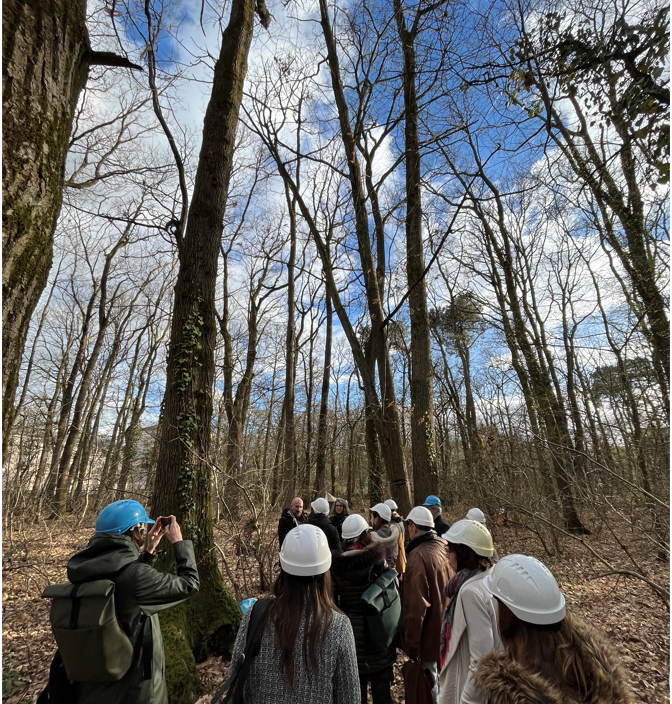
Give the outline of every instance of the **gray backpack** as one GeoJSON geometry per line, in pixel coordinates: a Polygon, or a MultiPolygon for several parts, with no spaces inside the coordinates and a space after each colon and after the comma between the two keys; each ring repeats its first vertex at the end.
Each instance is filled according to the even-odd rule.
{"type": "Polygon", "coordinates": [[[41,597],[52,599],[50,618],[53,633],[69,679],[76,681],[105,682],[121,680],[132,664],[134,651],[131,641],[121,627],[116,616],[114,598],[115,582],[106,579],[75,584],[69,582],[47,586],[41,597]]]}

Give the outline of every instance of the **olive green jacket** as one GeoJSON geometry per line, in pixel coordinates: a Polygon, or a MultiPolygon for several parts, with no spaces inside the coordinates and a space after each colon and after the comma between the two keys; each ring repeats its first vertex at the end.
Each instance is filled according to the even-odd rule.
{"type": "Polygon", "coordinates": [[[141,630],[143,614],[149,618],[146,628],[151,628],[153,655],[151,679],[143,679],[142,646],[138,646],[140,654],[125,677],[116,682],[77,682],[77,697],[73,704],[169,704],[165,680],[165,661],[158,612],[185,600],[199,590],[199,580],[192,541],[186,540],[175,543],[173,547],[177,566],[177,575],[162,573],[151,567],[157,557],[139,551],[129,536],[109,533],[97,533],[91,539],[86,549],[74,555],[68,563],[67,573],[69,581],[75,583],[100,579],[109,579],[115,582],[115,608],[120,625],[133,642],[142,637],[141,630]]]}

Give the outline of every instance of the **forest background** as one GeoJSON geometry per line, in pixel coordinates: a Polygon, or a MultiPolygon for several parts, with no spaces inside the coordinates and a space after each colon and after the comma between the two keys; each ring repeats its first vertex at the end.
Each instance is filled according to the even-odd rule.
{"type": "MultiPolygon", "coordinates": [[[[361,510],[393,495],[404,514],[431,493],[440,494],[451,520],[473,505],[483,508],[496,537],[511,551],[532,552],[558,566],[567,586],[598,579],[612,591],[645,594],[650,613],[629,617],[650,630],[669,610],[669,10],[663,3],[643,1],[354,2],[132,2],[3,2],[3,487],[5,646],[22,636],[18,604],[38,602],[41,586],[64,576],[64,563],[44,567],[72,537],[91,530],[96,513],[110,500],[135,497],[157,515],[175,513],[196,547],[203,586],[197,599],[162,614],[172,702],[192,702],[202,690],[196,664],[229,652],[240,617],[235,599],[268,591],[277,559],[273,524],[292,496],[341,495],[361,510]]],[[[21,676],[43,677],[44,665],[16,664],[12,648],[3,665],[3,692],[20,691],[21,676]]],[[[663,677],[642,679],[660,695],[669,661],[667,634],[656,638],[653,656],[663,677]]],[[[169,551],[159,568],[173,568],[169,551]]]]}

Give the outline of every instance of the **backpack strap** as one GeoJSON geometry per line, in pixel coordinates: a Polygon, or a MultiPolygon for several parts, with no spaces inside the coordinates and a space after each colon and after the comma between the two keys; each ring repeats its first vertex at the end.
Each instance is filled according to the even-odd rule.
{"type": "Polygon", "coordinates": [[[68,629],[72,630],[76,629],[79,616],[81,601],[80,597],[78,597],[78,592],[82,583],[76,583],[73,588],[70,597],[72,602],[70,619],[68,629]]]}
{"type": "Polygon", "coordinates": [[[242,701],[242,689],[253,660],[259,653],[265,624],[267,619],[268,610],[272,597],[256,601],[252,608],[246,636],[246,641],[242,664],[233,678],[229,678],[217,691],[212,699],[210,704],[217,704],[226,691],[224,704],[228,704],[234,697],[242,701]]]}
{"type": "Polygon", "coordinates": [[[153,658],[153,638],[151,618],[149,616],[145,616],[142,630],[142,634],[139,634],[139,638],[142,642],[143,680],[151,680],[152,676],[153,658]]]}

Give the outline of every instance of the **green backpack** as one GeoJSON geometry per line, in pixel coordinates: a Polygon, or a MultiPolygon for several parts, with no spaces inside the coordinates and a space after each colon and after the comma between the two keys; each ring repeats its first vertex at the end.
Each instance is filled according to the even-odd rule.
{"type": "Polygon", "coordinates": [[[50,614],[52,630],[69,680],[94,682],[115,681],[122,679],[132,664],[134,651],[131,641],[121,627],[116,617],[114,597],[115,583],[105,579],[76,584],[66,583],[51,585],[44,590],[42,597],[53,599],[50,614]]]}
{"type": "Polygon", "coordinates": [[[374,652],[382,652],[392,644],[399,630],[401,618],[401,600],[397,584],[398,573],[394,570],[390,569],[381,574],[366,590],[361,597],[363,604],[369,644],[374,652]]]}

